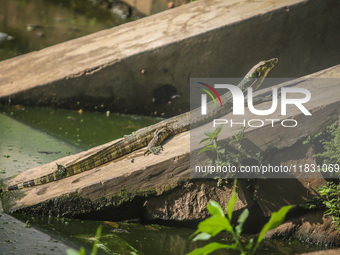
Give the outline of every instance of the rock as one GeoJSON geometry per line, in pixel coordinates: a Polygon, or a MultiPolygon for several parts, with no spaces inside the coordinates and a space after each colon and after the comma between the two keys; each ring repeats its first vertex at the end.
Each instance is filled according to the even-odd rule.
{"type": "MultiPolygon", "coordinates": [[[[305,203],[317,194],[316,189],[319,187],[324,186],[327,182],[320,173],[316,174],[313,174],[313,178],[306,178],[302,175],[300,179],[298,174],[296,174],[297,178],[281,179],[271,179],[270,181],[266,180],[258,179],[256,183],[257,188],[254,193],[254,199],[260,206],[265,216],[269,217],[274,212],[283,206],[289,204],[301,204],[305,203]],[[283,197],[282,192],[286,192],[283,197]]],[[[288,165],[292,164],[297,166],[307,164],[317,164],[313,157],[316,153],[313,146],[308,144],[304,146],[301,142],[293,146],[283,149],[277,152],[271,157],[270,162],[273,165],[288,165]]]]}
{"type": "Polygon", "coordinates": [[[314,252],[299,254],[300,255],[339,255],[340,253],[340,249],[333,249],[329,250],[323,250],[314,252]]]}
{"type": "MultiPolygon", "coordinates": [[[[206,180],[192,180],[184,183],[170,192],[164,192],[162,195],[146,199],[144,206],[146,211],[145,216],[146,220],[151,220],[190,221],[200,221],[212,215],[205,209],[211,200],[218,202],[223,208],[226,208],[232,193],[232,184],[218,186],[216,180],[206,180]]],[[[242,190],[238,189],[238,199],[236,204],[234,210],[244,209],[249,206],[245,200],[242,190]]]]}
{"type": "Polygon", "coordinates": [[[129,5],[121,2],[114,2],[111,7],[110,10],[113,14],[117,15],[120,19],[125,20],[131,17],[132,15],[133,10],[132,9],[129,5]]]}
{"type": "Polygon", "coordinates": [[[301,216],[289,220],[275,229],[270,231],[266,234],[266,238],[284,239],[295,238],[304,242],[309,242],[314,243],[319,245],[334,246],[340,246],[340,231],[336,229],[335,225],[331,223],[332,221],[331,216],[324,216],[322,211],[318,211],[314,212],[311,212],[301,216]]]}

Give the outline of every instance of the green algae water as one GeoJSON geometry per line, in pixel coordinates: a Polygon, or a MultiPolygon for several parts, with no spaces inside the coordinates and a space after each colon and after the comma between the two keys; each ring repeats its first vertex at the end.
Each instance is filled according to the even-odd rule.
{"type": "MultiPolygon", "coordinates": [[[[52,45],[83,36],[119,25],[152,14],[168,9],[168,0],[146,1],[129,1],[128,5],[126,1],[100,0],[0,0],[0,60],[4,60],[10,58],[33,51],[41,49],[52,45]]],[[[185,3],[185,0],[176,0],[180,3],[185,3]]]]}
{"type": "Polygon", "coordinates": [[[83,112],[46,108],[34,108],[18,106],[0,106],[0,179],[6,178],[17,174],[21,172],[58,159],[105,143],[120,138],[133,132],[141,128],[158,122],[160,119],[155,118],[93,112],[83,112]]]}
{"type": "Polygon", "coordinates": [[[91,2],[86,0],[74,0],[70,1],[60,0],[36,0],[32,1],[20,0],[0,0],[0,32],[4,33],[0,38],[0,60],[2,60],[47,47],[59,43],[118,25],[131,20],[125,20],[106,9],[96,5],[91,4],[91,2]],[[4,34],[8,35],[7,38],[4,34]]]}
{"type": "Polygon", "coordinates": [[[155,123],[161,120],[160,118],[156,118],[139,116],[116,114],[97,112],[92,112],[74,111],[59,109],[16,106],[0,106],[0,113],[11,118],[12,119],[49,134],[60,140],[65,141],[81,150],[86,150],[95,146],[120,138],[133,132],[141,128],[155,123]]]}

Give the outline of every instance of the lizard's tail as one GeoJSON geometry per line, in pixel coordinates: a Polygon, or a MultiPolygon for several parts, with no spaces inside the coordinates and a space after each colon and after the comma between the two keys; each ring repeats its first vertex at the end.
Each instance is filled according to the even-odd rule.
{"type": "Polygon", "coordinates": [[[8,191],[17,190],[29,187],[41,185],[46,183],[58,180],[62,178],[65,173],[65,168],[61,165],[57,165],[58,167],[58,169],[54,172],[50,174],[34,179],[24,182],[10,186],[3,188],[0,191],[0,193],[8,191]]]}
{"type": "Polygon", "coordinates": [[[35,179],[29,180],[31,181],[24,182],[17,184],[6,187],[1,189],[0,192],[1,193],[8,191],[10,191],[22,189],[27,187],[36,186],[38,181],[38,179],[44,178],[42,176],[41,178],[35,179]]]}

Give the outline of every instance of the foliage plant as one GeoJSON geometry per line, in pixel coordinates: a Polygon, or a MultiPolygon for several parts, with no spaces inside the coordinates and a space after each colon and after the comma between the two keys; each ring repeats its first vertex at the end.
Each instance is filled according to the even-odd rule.
{"type": "Polygon", "coordinates": [[[329,170],[328,175],[333,178],[340,178],[340,172],[338,171],[340,163],[340,128],[339,124],[340,120],[328,126],[327,126],[325,130],[318,133],[314,135],[308,137],[304,143],[310,143],[317,144],[321,145],[323,152],[314,155],[320,162],[321,167],[328,166],[327,169],[322,169],[323,172],[329,170]]]}
{"type": "Polygon", "coordinates": [[[241,255],[251,255],[255,253],[259,245],[268,231],[277,227],[284,221],[286,215],[293,205],[283,206],[278,212],[274,212],[267,223],[263,227],[255,241],[253,237],[247,242],[243,242],[241,239],[242,228],[249,214],[248,208],[242,212],[237,221],[238,224],[235,227],[231,225],[233,210],[234,206],[237,200],[236,191],[236,181],[235,179],[232,195],[227,206],[227,214],[226,217],[220,205],[216,201],[211,201],[207,208],[212,215],[211,217],[199,223],[197,231],[192,235],[194,236],[193,241],[208,240],[212,237],[214,237],[218,234],[225,231],[231,234],[233,243],[231,244],[227,244],[215,242],[211,242],[203,247],[190,252],[188,255],[204,255],[209,254],[218,249],[230,249],[239,251],[241,255]]]}
{"type": "MultiPolygon", "coordinates": [[[[325,130],[313,136],[309,136],[305,143],[310,142],[321,144],[324,152],[319,153],[314,156],[321,161],[320,165],[324,166],[328,166],[329,170],[331,170],[331,165],[334,171],[337,169],[333,166],[340,166],[340,128],[339,121],[336,122],[328,126],[327,126],[325,130]]],[[[323,215],[328,215],[332,217],[332,222],[336,227],[340,231],[340,185],[339,181],[340,173],[335,171],[333,172],[328,172],[328,176],[334,178],[334,182],[329,182],[324,186],[318,189],[320,196],[314,198],[307,206],[312,209],[324,206],[326,209],[323,215]]]]}
{"type": "Polygon", "coordinates": [[[326,210],[323,215],[328,215],[332,217],[332,223],[336,225],[337,230],[340,230],[340,184],[336,184],[333,182],[329,182],[324,186],[318,189],[318,192],[319,190],[321,196],[316,198],[312,203],[312,205],[310,205],[310,208],[317,207],[316,203],[321,203],[326,209],[326,210]]]}
{"type": "Polygon", "coordinates": [[[243,129],[232,137],[228,144],[230,146],[235,146],[238,152],[237,154],[226,153],[226,149],[221,147],[217,142],[220,133],[224,125],[220,125],[212,132],[207,131],[203,133],[206,137],[201,140],[200,143],[206,142],[203,148],[199,151],[198,155],[204,152],[208,151],[212,151],[216,155],[215,159],[210,159],[207,163],[210,165],[216,165],[220,166],[229,165],[234,165],[239,166],[242,159],[242,156],[246,154],[245,150],[242,147],[239,143],[241,140],[247,138],[244,134],[245,129],[243,129]]]}
{"type": "MultiPolygon", "coordinates": [[[[200,143],[207,142],[204,146],[202,150],[199,151],[198,155],[204,152],[208,151],[212,151],[216,153],[216,158],[215,163],[219,165],[223,164],[222,163],[222,156],[225,152],[225,149],[222,149],[221,146],[218,146],[217,143],[218,136],[221,131],[223,127],[223,125],[221,125],[217,127],[214,132],[207,131],[203,133],[206,137],[201,140],[200,143]]],[[[215,162],[212,160],[211,160],[207,163],[212,164],[215,162]]]]}
{"type": "MultiPolygon", "coordinates": [[[[98,250],[99,238],[100,240],[102,230],[102,226],[99,226],[97,230],[96,235],[95,242],[94,242],[92,250],[91,255],[96,255],[98,250]]],[[[83,247],[81,247],[79,251],[72,249],[70,249],[66,250],[67,255],[86,255],[85,248],[83,247]]]]}
{"type": "MultiPolygon", "coordinates": [[[[227,166],[231,165],[232,166],[240,167],[243,160],[250,156],[247,152],[242,146],[240,142],[248,137],[245,133],[246,128],[242,128],[239,132],[234,135],[228,143],[228,146],[232,147],[236,149],[237,153],[229,153],[231,152],[226,153],[226,149],[221,147],[217,142],[219,134],[222,131],[223,125],[219,125],[213,132],[207,131],[203,133],[206,137],[201,140],[200,143],[205,143],[202,149],[198,152],[198,156],[199,155],[204,152],[210,151],[214,153],[214,159],[209,159],[207,163],[208,165],[227,166]]],[[[263,160],[259,152],[254,156],[251,157],[258,162],[260,162],[263,160]]],[[[223,177],[231,178],[232,174],[223,177]]]]}
{"type": "MultiPolygon", "coordinates": [[[[337,122],[333,123],[332,125],[328,126],[326,131],[330,138],[326,139],[322,139],[321,142],[323,146],[324,150],[323,152],[315,155],[318,158],[322,160],[323,165],[333,166],[338,165],[339,167],[340,163],[340,128],[338,120],[337,122]]],[[[333,177],[339,178],[340,176],[339,172],[336,172],[332,173],[331,171],[330,176],[333,177]]]]}

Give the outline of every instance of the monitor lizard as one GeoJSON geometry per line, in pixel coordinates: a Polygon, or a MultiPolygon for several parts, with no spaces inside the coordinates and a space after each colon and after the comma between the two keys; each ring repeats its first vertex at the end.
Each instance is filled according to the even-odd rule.
{"type": "MultiPolygon", "coordinates": [[[[156,155],[160,153],[162,149],[162,142],[169,136],[173,136],[205,123],[213,118],[219,117],[231,111],[232,107],[232,95],[230,91],[221,96],[222,106],[216,106],[211,100],[208,104],[209,113],[205,115],[201,115],[201,109],[199,108],[159,122],[155,124],[138,130],[134,133],[99,151],[88,157],[67,166],[57,164],[57,170],[50,174],[24,182],[0,189],[0,193],[44,184],[50,182],[55,181],[95,168],[132,152],[143,147],[147,147],[145,155],[152,153],[156,155]]],[[[278,59],[274,58],[269,60],[260,62],[249,71],[238,85],[241,90],[246,93],[247,88],[251,87],[255,90],[261,86],[264,79],[272,68],[278,63],[278,59]]]]}

